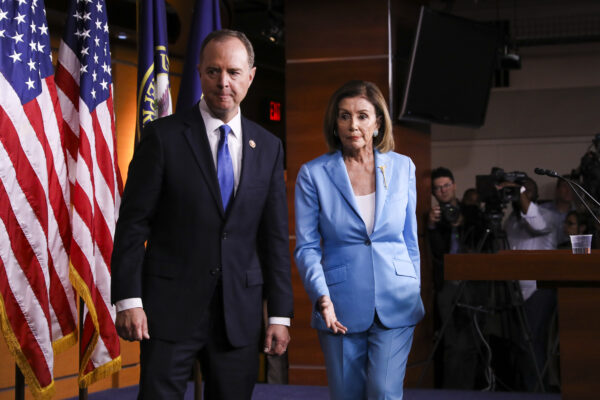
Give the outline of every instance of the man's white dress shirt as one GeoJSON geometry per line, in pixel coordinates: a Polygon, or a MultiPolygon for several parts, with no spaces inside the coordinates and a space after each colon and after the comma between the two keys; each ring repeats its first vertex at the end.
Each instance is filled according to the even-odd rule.
{"type": "MultiPolygon", "coordinates": [[[[512,250],[548,250],[557,249],[556,236],[553,231],[554,226],[552,222],[552,217],[551,212],[538,206],[535,202],[531,202],[526,214],[519,211],[521,217],[519,220],[513,212],[508,218],[505,225],[505,229],[510,248],[512,250]]],[[[525,280],[520,282],[523,299],[527,300],[537,288],[536,280],[525,280]]]]}

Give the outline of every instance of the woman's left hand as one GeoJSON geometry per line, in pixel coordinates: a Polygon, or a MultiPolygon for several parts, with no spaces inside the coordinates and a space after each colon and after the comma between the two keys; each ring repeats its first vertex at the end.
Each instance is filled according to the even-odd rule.
{"type": "Polygon", "coordinates": [[[327,328],[331,329],[334,334],[340,333],[344,335],[347,331],[347,328],[338,321],[335,313],[334,306],[329,296],[323,295],[318,299],[317,304],[320,311],[321,315],[324,320],[326,324],[327,328]]]}

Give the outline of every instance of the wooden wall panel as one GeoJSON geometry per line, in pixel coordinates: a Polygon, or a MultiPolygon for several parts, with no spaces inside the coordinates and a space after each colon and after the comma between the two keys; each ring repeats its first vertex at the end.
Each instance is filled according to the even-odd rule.
{"type": "Polygon", "coordinates": [[[139,384],[140,367],[138,362],[137,364],[130,366],[124,366],[118,375],[115,379],[117,383],[113,386],[121,388],[139,384]]]}
{"type": "MultiPolygon", "coordinates": [[[[333,91],[350,79],[361,79],[373,81],[390,101],[390,86],[395,93],[400,77],[390,84],[389,75],[396,75],[394,59],[406,60],[408,54],[397,54],[390,58],[388,52],[388,2],[379,0],[368,2],[357,0],[319,2],[311,0],[303,2],[286,1],[286,106],[287,180],[292,245],[295,245],[293,196],[296,177],[301,165],[327,151],[322,132],[323,119],[327,103],[333,91]]],[[[290,382],[297,384],[326,384],[324,362],[316,334],[309,326],[312,308],[294,265],[293,278],[295,310],[289,354],[290,366],[290,382]]],[[[430,139],[428,126],[402,126],[395,124],[394,131],[397,151],[411,157],[417,166],[418,215],[422,215],[430,206],[430,139]]],[[[414,386],[420,374],[420,366],[429,354],[433,329],[431,314],[417,326],[406,378],[406,386],[414,386]]],[[[392,41],[393,48],[406,52],[410,48],[405,44],[412,39],[405,33],[412,30],[419,3],[418,1],[393,2],[396,8],[391,13],[393,21],[391,31],[404,36],[392,41]]],[[[432,300],[431,274],[424,245],[422,225],[419,228],[422,258],[422,295],[427,309],[431,312],[432,300]]]]}
{"type": "Polygon", "coordinates": [[[388,44],[386,39],[388,26],[387,0],[374,0],[369,2],[353,0],[304,0],[300,2],[287,1],[285,5],[286,55],[286,60],[301,59],[330,58],[359,56],[360,57],[387,54],[388,44]]]}
{"type": "Polygon", "coordinates": [[[117,146],[117,154],[119,166],[123,181],[125,181],[127,175],[129,163],[133,154],[135,136],[136,116],[137,69],[135,57],[135,49],[122,49],[116,48],[112,51],[114,60],[112,69],[115,117],[115,126],[117,146]],[[123,57],[123,59],[116,58],[123,57]]]}
{"type": "Polygon", "coordinates": [[[326,385],[327,380],[326,371],[323,363],[322,365],[306,366],[290,365],[289,374],[289,383],[293,385],[307,385],[322,386],[326,385]]]}
{"type": "MultiPolygon", "coordinates": [[[[430,183],[431,163],[430,136],[428,131],[398,125],[394,127],[395,141],[395,150],[410,157],[416,165],[417,195],[417,212],[419,243],[421,258],[421,295],[425,308],[426,316],[416,327],[405,379],[405,386],[416,386],[420,377],[424,362],[428,357],[432,347],[432,339],[434,328],[433,313],[434,309],[433,274],[425,234],[426,229],[424,216],[431,206],[431,194],[430,183]]],[[[428,367],[425,384],[432,385],[434,368],[433,364],[428,367]]]]}
{"type": "Polygon", "coordinates": [[[78,366],[76,360],[78,360],[78,345],[76,345],[55,356],[55,360],[54,369],[55,377],[62,377],[74,375],[78,374],[78,366]]]}
{"type": "Polygon", "coordinates": [[[134,364],[139,364],[139,342],[131,342],[120,339],[121,352],[122,360],[122,366],[128,366],[134,364]]]}
{"type": "MultiPolygon", "coordinates": [[[[3,360],[0,363],[0,390],[9,387],[14,386],[14,381],[15,367],[14,360],[8,349],[7,345],[4,339],[4,336],[0,334],[1,339],[0,340],[0,360],[3,360]]],[[[0,400],[3,398],[0,395],[0,400]]]]}

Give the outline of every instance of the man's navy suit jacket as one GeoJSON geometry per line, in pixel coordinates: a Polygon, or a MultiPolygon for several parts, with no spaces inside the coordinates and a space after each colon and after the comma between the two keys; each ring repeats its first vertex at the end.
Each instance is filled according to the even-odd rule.
{"type": "Polygon", "coordinates": [[[203,120],[197,103],[193,108],[152,122],[145,129],[130,165],[116,229],[112,262],[112,303],[128,298],[141,297],[147,317],[150,337],[175,341],[187,339],[209,306],[217,281],[222,280],[225,325],[229,342],[236,347],[248,345],[258,339],[263,318],[262,297],[267,299],[269,316],[292,317],[293,298],[291,286],[287,203],[283,171],[283,148],[279,139],[258,125],[242,117],[242,164],[239,186],[225,213],[223,209],[216,171],[203,120]]]}

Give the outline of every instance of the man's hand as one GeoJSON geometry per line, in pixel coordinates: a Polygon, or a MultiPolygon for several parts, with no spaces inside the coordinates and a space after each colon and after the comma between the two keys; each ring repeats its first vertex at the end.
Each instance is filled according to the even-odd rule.
{"type": "Polygon", "coordinates": [[[317,304],[320,313],[326,324],[327,328],[331,329],[334,334],[340,333],[344,335],[347,331],[347,328],[338,321],[334,310],[334,306],[329,296],[323,295],[318,299],[317,304]]]}
{"type": "Polygon", "coordinates": [[[272,355],[280,355],[284,354],[290,341],[290,337],[288,327],[284,325],[276,324],[270,324],[267,329],[264,345],[264,353],[272,355]]]}
{"type": "Polygon", "coordinates": [[[144,311],[141,307],[137,307],[118,312],[116,317],[115,326],[120,337],[129,341],[139,341],[150,338],[148,331],[147,319],[144,311]]]}
{"type": "Polygon", "coordinates": [[[527,214],[530,205],[533,200],[535,188],[533,186],[530,182],[526,182],[522,185],[514,182],[503,182],[496,185],[496,189],[500,190],[505,187],[513,187],[526,188],[520,191],[519,202],[520,210],[523,214],[527,214]]]}
{"type": "Polygon", "coordinates": [[[436,227],[435,226],[441,219],[441,210],[439,206],[433,206],[430,210],[428,216],[428,227],[432,229],[436,227]]]}

